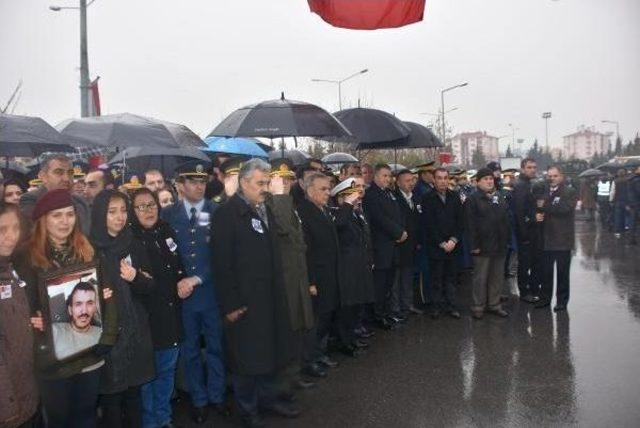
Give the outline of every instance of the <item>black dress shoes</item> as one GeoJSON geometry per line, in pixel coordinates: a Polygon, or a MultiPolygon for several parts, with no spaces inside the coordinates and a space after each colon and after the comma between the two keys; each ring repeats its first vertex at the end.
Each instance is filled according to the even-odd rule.
{"type": "Polygon", "coordinates": [[[449,309],[448,314],[449,316],[455,319],[460,319],[461,317],[461,316],[460,312],[454,309],[450,310],[449,309]]]}
{"type": "Polygon", "coordinates": [[[338,366],[338,362],[335,361],[330,359],[327,355],[324,355],[318,359],[317,362],[329,368],[334,368],[338,366]]]}
{"type": "Polygon", "coordinates": [[[323,378],[327,376],[327,369],[319,363],[314,362],[307,365],[302,369],[302,373],[308,376],[318,378],[323,378]]]}
{"type": "Polygon", "coordinates": [[[365,349],[369,348],[369,343],[368,343],[365,341],[360,339],[356,339],[353,343],[353,347],[354,346],[358,349],[365,349]]]}
{"type": "Polygon", "coordinates": [[[299,416],[300,412],[298,408],[291,404],[286,402],[281,401],[277,401],[268,406],[265,407],[265,409],[280,416],[287,418],[295,418],[299,416]]]}
{"type": "Polygon", "coordinates": [[[211,408],[220,415],[224,417],[228,417],[231,415],[231,411],[230,407],[223,403],[211,403],[211,408]]]}
{"type": "Polygon", "coordinates": [[[553,308],[554,312],[557,312],[566,311],[567,307],[567,306],[562,304],[558,304],[553,308]]]}
{"type": "Polygon", "coordinates": [[[266,427],[266,424],[260,415],[246,415],[242,417],[242,423],[243,427],[248,428],[261,428],[266,427]]]}
{"type": "Polygon", "coordinates": [[[395,323],[392,321],[386,318],[380,318],[375,321],[377,327],[383,330],[393,330],[395,327],[395,323]]]}
{"type": "Polygon", "coordinates": [[[435,320],[439,319],[441,315],[441,311],[439,310],[432,310],[430,314],[431,318],[435,320]]]}
{"type": "Polygon", "coordinates": [[[318,385],[314,382],[307,380],[304,379],[300,379],[296,381],[295,386],[296,388],[304,390],[313,388],[317,386],[318,385]]]}
{"type": "Polygon", "coordinates": [[[375,334],[376,333],[363,327],[361,327],[354,330],[354,334],[358,337],[362,339],[367,339],[374,336],[375,334]]]}
{"type": "Polygon", "coordinates": [[[545,308],[550,306],[550,301],[544,300],[540,300],[535,304],[534,308],[538,309],[545,308]]]}
{"type": "Polygon", "coordinates": [[[488,310],[488,312],[499,317],[504,318],[508,317],[508,312],[503,309],[499,308],[500,309],[492,309],[488,310]]]}
{"type": "Polygon", "coordinates": [[[193,406],[195,407],[192,407],[192,419],[196,424],[200,424],[204,423],[207,419],[208,415],[208,410],[206,406],[198,407],[193,406]]]}
{"type": "Polygon", "coordinates": [[[359,349],[352,345],[342,345],[339,349],[339,350],[342,354],[347,356],[349,357],[356,358],[360,356],[361,355],[361,351],[359,349]]]}

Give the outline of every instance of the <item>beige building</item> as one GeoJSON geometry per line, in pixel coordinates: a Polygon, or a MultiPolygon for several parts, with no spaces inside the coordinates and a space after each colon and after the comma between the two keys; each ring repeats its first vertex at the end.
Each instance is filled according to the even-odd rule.
{"type": "Polygon", "coordinates": [[[487,161],[499,160],[500,155],[499,153],[498,138],[487,134],[486,131],[479,131],[475,132],[465,132],[455,135],[451,140],[452,151],[455,158],[455,162],[464,165],[471,165],[472,156],[480,147],[487,161]]]}
{"type": "Polygon", "coordinates": [[[563,137],[563,156],[567,159],[573,158],[586,160],[591,158],[596,154],[600,154],[609,151],[611,147],[611,134],[604,134],[596,131],[594,127],[590,127],[580,126],[576,132],[572,134],[563,137]]]}

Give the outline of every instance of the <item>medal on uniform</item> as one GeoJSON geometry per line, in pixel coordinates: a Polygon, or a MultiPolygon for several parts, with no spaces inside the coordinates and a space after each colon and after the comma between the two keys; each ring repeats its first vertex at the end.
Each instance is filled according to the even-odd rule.
{"type": "Polygon", "coordinates": [[[12,286],[11,284],[7,284],[5,285],[0,285],[0,299],[4,300],[12,297],[12,286]]]}
{"type": "Polygon", "coordinates": [[[168,247],[171,252],[173,252],[177,249],[177,245],[174,241],[173,238],[170,237],[165,240],[168,247]]]}
{"type": "Polygon", "coordinates": [[[205,227],[209,226],[210,222],[210,217],[208,212],[200,212],[198,216],[198,225],[201,226],[205,227]]]}
{"type": "Polygon", "coordinates": [[[418,213],[422,214],[422,209],[421,204],[416,204],[416,209],[418,213]]]}
{"type": "Polygon", "coordinates": [[[497,204],[499,203],[499,199],[497,195],[494,195],[492,199],[493,204],[497,204]]]}
{"type": "Polygon", "coordinates": [[[252,226],[255,231],[261,234],[265,233],[264,232],[261,221],[259,219],[253,218],[252,219],[252,226]]]}
{"type": "Polygon", "coordinates": [[[555,196],[552,202],[552,205],[555,205],[559,203],[560,201],[560,197],[556,196],[556,198],[555,196]]]}

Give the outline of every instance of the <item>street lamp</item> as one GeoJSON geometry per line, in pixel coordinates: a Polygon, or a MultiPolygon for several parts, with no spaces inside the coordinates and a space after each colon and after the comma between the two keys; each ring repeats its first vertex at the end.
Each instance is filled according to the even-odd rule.
{"type": "MultiPolygon", "coordinates": [[[[420,113],[420,114],[432,116],[436,116],[438,117],[440,116],[440,112],[436,113],[422,112],[424,113],[420,113]]],[[[446,111],[445,113],[449,113],[458,110],[458,107],[454,107],[446,111]]]]}
{"type": "Polygon", "coordinates": [[[545,146],[547,150],[549,149],[548,138],[548,119],[552,117],[552,113],[550,112],[544,112],[542,115],[542,117],[545,121],[545,146]]]}
{"type": "Polygon", "coordinates": [[[88,2],[85,0],[79,0],[79,7],[71,7],[49,6],[49,9],[56,12],[70,9],[79,10],[80,16],[80,80],[81,102],[81,117],[87,117],[89,110],[89,91],[90,85],[88,63],[87,40],[87,18],[86,13],[87,7],[91,5],[95,0],[88,2]]]}
{"type": "Polygon", "coordinates": [[[338,89],[339,110],[342,110],[341,88],[341,84],[346,81],[359,75],[367,73],[370,70],[366,69],[357,72],[349,76],[339,80],[319,79],[311,79],[312,82],[320,82],[337,84],[338,89]]]}
{"type": "Polygon", "coordinates": [[[444,93],[453,90],[457,88],[463,87],[468,85],[468,82],[464,82],[464,83],[452,86],[441,90],[441,116],[442,114],[441,124],[442,128],[441,129],[441,133],[442,143],[446,145],[445,136],[446,138],[445,125],[445,118],[444,97],[444,93]]]}

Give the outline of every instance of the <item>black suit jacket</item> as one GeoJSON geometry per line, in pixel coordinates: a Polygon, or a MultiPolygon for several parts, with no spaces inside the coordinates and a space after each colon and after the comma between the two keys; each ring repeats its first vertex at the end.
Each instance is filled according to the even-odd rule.
{"type": "Polygon", "coordinates": [[[339,304],[339,265],[338,261],[339,247],[336,227],[332,219],[310,201],[304,199],[299,202],[297,210],[301,221],[307,247],[306,255],[309,284],[318,287],[318,309],[322,314],[335,310],[339,304]]]}
{"type": "Polygon", "coordinates": [[[441,260],[451,259],[455,257],[460,247],[460,243],[463,231],[463,213],[462,206],[459,195],[453,191],[447,190],[445,203],[443,203],[437,192],[432,192],[424,196],[422,205],[423,215],[424,236],[427,253],[430,258],[441,260]],[[458,239],[458,243],[453,251],[447,254],[440,246],[440,244],[447,241],[452,238],[458,239]]]}
{"type": "Polygon", "coordinates": [[[371,229],[374,253],[374,264],[376,269],[388,269],[393,266],[394,254],[397,240],[401,237],[405,227],[402,213],[396,197],[391,191],[384,191],[373,182],[366,191],[363,201],[363,207],[370,219],[370,225],[371,229]]]}

